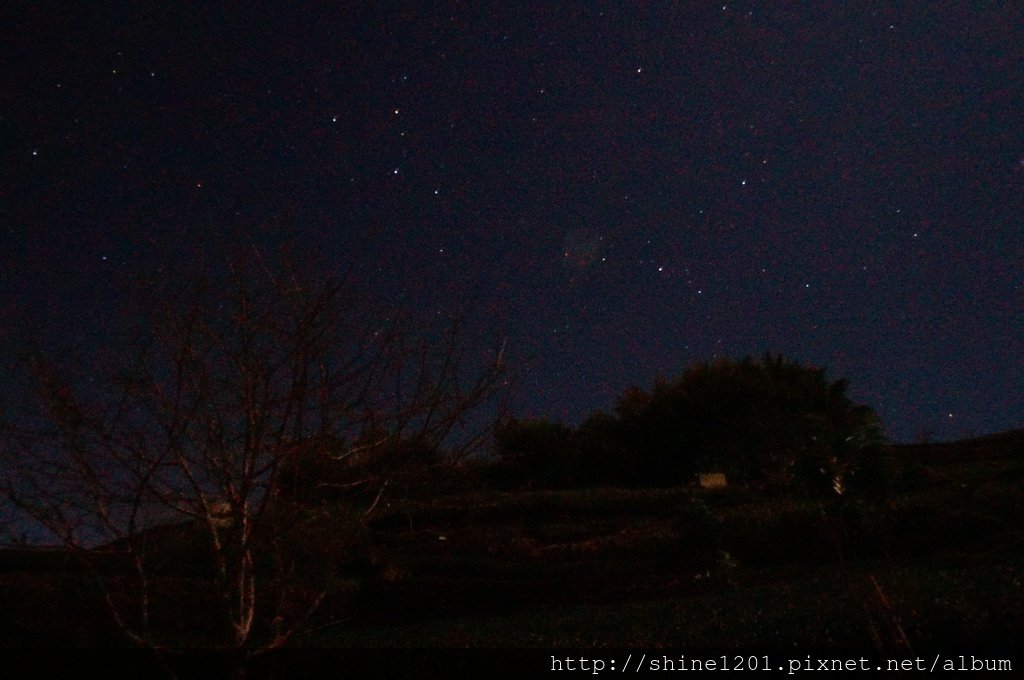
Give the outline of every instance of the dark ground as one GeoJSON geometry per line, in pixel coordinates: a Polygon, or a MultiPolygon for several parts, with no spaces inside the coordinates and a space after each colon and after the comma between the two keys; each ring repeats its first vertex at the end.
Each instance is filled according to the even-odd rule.
{"type": "MultiPolygon", "coordinates": [[[[888,498],[838,504],[773,490],[732,487],[717,491],[686,488],[652,490],[596,489],[568,491],[465,491],[393,504],[376,514],[344,566],[310,631],[293,641],[300,647],[583,647],[660,648],[684,645],[734,649],[773,648],[856,648],[883,651],[1015,647],[1024,619],[1024,430],[961,442],[893,447],[896,479],[888,498]]],[[[92,583],[74,557],[55,550],[12,548],[0,552],[0,644],[8,648],[123,645],[92,583]]],[[[187,596],[198,578],[185,570],[165,580],[188,621],[197,620],[187,596]]],[[[117,571],[113,560],[101,570],[117,571]]]]}

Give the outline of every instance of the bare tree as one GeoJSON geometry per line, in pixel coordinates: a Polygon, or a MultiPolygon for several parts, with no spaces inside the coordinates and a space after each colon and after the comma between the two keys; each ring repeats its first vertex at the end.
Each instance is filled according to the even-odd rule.
{"type": "Polygon", "coordinates": [[[72,379],[68,368],[36,356],[28,363],[38,388],[37,412],[7,419],[2,428],[3,491],[21,509],[91,564],[117,627],[136,644],[156,648],[194,644],[240,648],[284,646],[327,597],[333,551],[345,549],[345,532],[329,530],[312,539],[302,531],[341,512],[359,519],[373,510],[387,489],[399,458],[444,449],[452,454],[438,463],[466,454],[481,442],[488,420],[476,415],[505,385],[504,345],[481,352],[472,370],[469,344],[454,323],[432,341],[412,339],[394,315],[373,321],[344,280],[310,280],[269,267],[257,250],[233,261],[219,284],[195,284],[140,323],[139,339],[121,355],[106,380],[97,383],[72,379]],[[323,504],[316,513],[291,501],[313,492],[309,485],[295,489],[303,460],[317,457],[314,484],[370,488],[370,502],[359,507],[323,504]],[[184,625],[167,612],[183,609],[173,601],[192,596],[205,624],[184,625]],[[352,461],[368,457],[383,460],[370,474],[352,461]],[[112,553],[123,559],[118,565],[95,561],[112,553]],[[346,471],[345,475],[323,478],[327,468],[346,471]],[[190,578],[170,578],[188,566],[190,578]]]}

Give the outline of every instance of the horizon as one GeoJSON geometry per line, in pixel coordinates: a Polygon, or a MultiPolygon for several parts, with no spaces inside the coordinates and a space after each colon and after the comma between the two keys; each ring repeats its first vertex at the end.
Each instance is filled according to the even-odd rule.
{"type": "MultiPolygon", "coordinates": [[[[58,538],[54,539],[52,532],[42,528],[34,519],[24,523],[24,515],[14,511],[0,504],[0,550],[15,549],[50,549],[73,550],[58,538]]],[[[903,442],[888,441],[883,445],[891,448],[908,447],[947,447],[952,445],[963,444],[1010,435],[1024,436],[1024,427],[1004,431],[981,434],[966,438],[954,440],[903,442]]],[[[157,527],[183,525],[189,521],[183,513],[170,510],[157,502],[152,506],[159,511],[147,519],[142,520],[143,525],[139,531],[143,532],[157,527]]],[[[123,540],[124,536],[117,536],[108,540],[115,542],[123,540]]],[[[634,486],[621,488],[635,490],[634,486]]],[[[534,491],[546,493],[542,488],[534,491]]],[[[103,543],[91,547],[101,547],[103,543]]]]}

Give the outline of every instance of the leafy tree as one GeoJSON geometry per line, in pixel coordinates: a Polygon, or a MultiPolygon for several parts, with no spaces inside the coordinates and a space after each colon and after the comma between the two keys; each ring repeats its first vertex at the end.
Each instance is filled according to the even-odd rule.
{"type": "Polygon", "coordinates": [[[853,485],[878,485],[881,476],[883,439],[877,417],[868,407],[855,404],[845,395],[849,384],[844,380],[829,381],[823,369],[805,366],[768,352],[760,359],[722,360],[694,365],[673,381],[658,381],[650,393],[633,389],[621,398],[617,410],[622,432],[635,463],[636,482],[647,484],[676,484],[689,480],[696,471],[712,469],[724,471],[734,478],[782,481],[799,484],[818,493],[839,493],[853,485]]]}
{"type": "Polygon", "coordinates": [[[487,427],[472,432],[460,424],[495,395],[503,381],[503,355],[499,349],[479,367],[469,366],[457,324],[433,343],[412,338],[397,322],[370,314],[343,279],[304,277],[298,268],[271,267],[258,252],[231,260],[223,282],[179,286],[179,292],[140,317],[142,333],[130,347],[113,351],[116,360],[108,372],[95,363],[83,364],[97,381],[76,377],[73,367],[39,354],[26,363],[37,389],[36,403],[0,423],[0,491],[82,559],[99,581],[116,626],[135,644],[156,648],[194,644],[211,647],[264,648],[285,645],[305,624],[327,595],[333,568],[351,539],[340,527],[358,523],[390,489],[421,465],[440,465],[442,448],[463,456],[483,442],[487,427]],[[322,485],[356,485],[372,494],[364,507],[324,503],[315,496],[322,485]],[[204,576],[194,579],[185,621],[175,568],[194,562],[204,576]],[[130,568],[111,572],[95,560],[115,552],[130,568]],[[191,614],[202,610],[205,628],[191,614]]]}

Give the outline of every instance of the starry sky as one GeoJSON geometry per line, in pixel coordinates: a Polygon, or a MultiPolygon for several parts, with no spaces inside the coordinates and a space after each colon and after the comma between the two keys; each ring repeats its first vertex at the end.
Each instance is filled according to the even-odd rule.
{"type": "Polygon", "coordinates": [[[501,331],[519,376],[513,411],[575,424],[629,387],[676,375],[693,362],[773,350],[851,380],[851,397],[875,407],[894,441],[910,441],[925,431],[944,439],[1024,427],[1024,9],[1017,3],[388,2],[344,3],[157,3],[5,3],[0,12],[0,349],[11,357],[30,333],[53,346],[95,347],[127,323],[128,301],[163,279],[189,276],[196,263],[250,244],[269,249],[285,243],[352,275],[365,292],[423,317],[460,313],[480,336],[501,331]]]}

